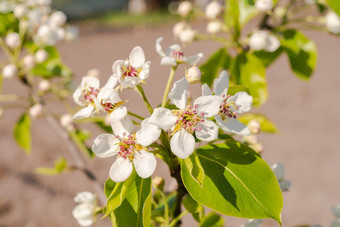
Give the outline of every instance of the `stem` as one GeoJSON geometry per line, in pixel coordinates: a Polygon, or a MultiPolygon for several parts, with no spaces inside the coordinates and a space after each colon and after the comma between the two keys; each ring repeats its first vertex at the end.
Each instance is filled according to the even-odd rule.
{"type": "Polygon", "coordinates": [[[162,101],[162,103],[161,107],[165,107],[168,99],[168,94],[170,90],[171,85],[175,75],[175,71],[177,70],[177,64],[175,67],[174,65],[171,69],[167,84],[165,89],[162,101]]]}
{"type": "Polygon", "coordinates": [[[128,111],[128,114],[141,120],[144,120],[144,117],[141,116],[132,112],[128,111]]]}
{"type": "Polygon", "coordinates": [[[140,84],[136,86],[147,108],[151,115],[153,113],[153,109],[148,100],[145,94],[141,84],[140,84]]]}
{"type": "Polygon", "coordinates": [[[178,224],[183,217],[187,214],[190,213],[186,210],[184,211],[179,215],[175,218],[174,218],[170,224],[170,227],[176,226],[176,224],[178,224]]]}

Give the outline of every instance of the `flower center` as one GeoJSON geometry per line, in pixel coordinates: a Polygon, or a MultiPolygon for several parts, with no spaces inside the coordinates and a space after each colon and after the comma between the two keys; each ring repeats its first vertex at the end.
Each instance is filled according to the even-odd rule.
{"type": "Polygon", "coordinates": [[[94,98],[96,98],[99,92],[99,89],[91,87],[90,87],[83,89],[82,92],[84,98],[87,103],[90,104],[94,102],[94,98]]]}
{"type": "Polygon", "coordinates": [[[101,100],[101,104],[102,106],[105,110],[106,111],[110,113],[116,108],[119,106],[120,106],[126,102],[127,101],[120,101],[115,103],[107,102],[103,101],[105,100],[101,100]]]}
{"type": "Polygon", "coordinates": [[[126,159],[128,159],[132,161],[134,158],[135,152],[137,151],[144,150],[148,149],[139,144],[137,144],[135,140],[136,140],[135,134],[128,135],[124,134],[124,138],[117,137],[120,141],[118,144],[118,155],[123,158],[126,159]]]}
{"type": "Polygon", "coordinates": [[[183,59],[184,55],[185,54],[181,51],[172,51],[170,55],[172,57],[177,58],[175,59],[179,60],[183,59]]]}
{"type": "Polygon", "coordinates": [[[220,111],[219,112],[222,117],[223,121],[226,117],[235,119],[237,118],[236,111],[238,108],[238,107],[234,102],[226,101],[232,96],[230,95],[221,94],[224,99],[220,107],[220,111]]]}
{"type": "Polygon", "coordinates": [[[121,68],[122,73],[123,77],[138,77],[141,70],[142,69],[136,69],[130,65],[123,65],[121,68]]]}
{"type": "Polygon", "coordinates": [[[198,105],[192,106],[190,104],[183,110],[174,110],[173,112],[177,118],[176,124],[174,130],[173,129],[173,134],[182,129],[182,128],[187,130],[188,132],[192,134],[193,133],[197,130],[202,130],[202,128],[197,124],[200,122],[204,122],[204,114],[203,112],[199,114],[197,112],[198,105]]]}

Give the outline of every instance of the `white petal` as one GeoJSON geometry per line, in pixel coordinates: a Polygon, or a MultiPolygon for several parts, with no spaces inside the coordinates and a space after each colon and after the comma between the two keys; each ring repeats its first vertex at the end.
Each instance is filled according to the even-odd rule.
{"type": "Polygon", "coordinates": [[[117,73],[118,69],[120,69],[121,65],[124,61],[122,60],[118,60],[114,62],[112,66],[112,71],[113,73],[117,73]]]}
{"type": "Polygon", "coordinates": [[[265,49],[266,50],[270,52],[273,52],[277,50],[280,46],[280,42],[277,37],[273,35],[269,35],[267,38],[267,43],[265,49]]]}
{"type": "Polygon", "coordinates": [[[133,169],[133,166],[130,160],[119,157],[117,157],[117,158],[111,167],[110,170],[109,174],[111,179],[115,182],[122,182],[126,180],[131,174],[133,169]]]}
{"type": "Polygon", "coordinates": [[[160,43],[162,42],[163,38],[164,37],[159,37],[156,41],[156,50],[158,54],[162,57],[166,56],[165,55],[164,50],[163,52],[162,47],[160,43]]]}
{"type": "Polygon", "coordinates": [[[197,64],[198,61],[203,58],[203,54],[201,53],[198,54],[193,56],[185,57],[183,61],[188,63],[189,66],[193,66],[193,65],[197,64]]]}
{"type": "Polygon", "coordinates": [[[96,200],[96,198],[94,194],[90,192],[84,191],[85,192],[81,192],[77,193],[77,194],[74,199],[74,202],[79,203],[85,203],[94,204],[94,203],[96,200]]]}
{"type": "Polygon", "coordinates": [[[139,68],[143,66],[145,62],[145,56],[143,50],[140,46],[136,46],[131,52],[129,56],[129,61],[133,68],[139,68]]]}
{"type": "Polygon", "coordinates": [[[82,90],[81,88],[77,88],[73,94],[73,98],[76,104],[80,105],[81,106],[85,106],[86,104],[86,102],[83,97],[82,90]]]}
{"type": "Polygon", "coordinates": [[[118,92],[116,92],[113,88],[107,87],[103,87],[98,94],[97,98],[99,102],[100,103],[104,102],[116,103],[122,100],[120,98],[118,92]]]}
{"type": "Polygon", "coordinates": [[[199,130],[196,130],[195,133],[196,137],[201,140],[204,141],[212,141],[218,138],[218,127],[213,121],[206,119],[204,120],[206,121],[199,123],[199,126],[203,129],[199,130]]]}
{"type": "Polygon", "coordinates": [[[147,178],[151,176],[155,170],[156,168],[157,162],[155,157],[152,153],[142,150],[141,150],[137,152],[136,151],[135,156],[133,162],[137,173],[140,177],[145,178],[147,178]]]}
{"type": "Polygon", "coordinates": [[[148,61],[143,65],[142,70],[139,75],[139,76],[143,81],[144,79],[145,81],[146,77],[147,79],[150,73],[150,69],[151,61],[148,61]]]}
{"type": "Polygon", "coordinates": [[[229,80],[228,75],[226,71],[223,71],[218,78],[214,80],[214,91],[216,95],[218,95],[227,94],[229,85],[229,80]]]}
{"type": "Polygon", "coordinates": [[[245,92],[244,92],[240,91],[242,92],[238,92],[234,95],[236,98],[235,103],[237,106],[238,107],[237,112],[240,113],[248,112],[251,108],[253,100],[252,96],[249,95],[245,92]]]}
{"type": "Polygon", "coordinates": [[[84,76],[82,79],[81,83],[81,87],[88,87],[99,88],[100,84],[99,80],[95,77],[91,76],[84,76]]]}
{"type": "Polygon", "coordinates": [[[119,141],[114,135],[110,134],[101,134],[95,139],[93,144],[92,147],[92,151],[100,158],[108,158],[118,153],[116,151],[117,147],[117,143],[119,143],[119,141]]]}
{"type": "Polygon", "coordinates": [[[164,65],[173,66],[177,65],[177,62],[175,58],[166,56],[161,58],[161,62],[160,65],[164,65]]]}
{"type": "Polygon", "coordinates": [[[202,87],[202,96],[205,96],[212,95],[212,94],[211,90],[207,84],[203,84],[202,87]]]}
{"type": "Polygon", "coordinates": [[[138,77],[125,77],[124,79],[120,81],[122,87],[125,87],[132,88],[139,84],[142,79],[138,77]]]}
{"type": "Polygon", "coordinates": [[[182,79],[175,82],[173,87],[168,96],[175,105],[180,109],[185,109],[185,108],[187,104],[188,83],[186,79],[184,78],[182,78],[182,79]]]}
{"type": "Polygon", "coordinates": [[[91,204],[85,203],[83,203],[78,205],[73,209],[72,213],[73,217],[79,222],[80,222],[91,219],[93,214],[93,210],[94,208],[91,204]]]}
{"type": "Polygon", "coordinates": [[[166,56],[171,56],[172,53],[177,51],[181,51],[181,49],[180,45],[176,44],[172,44],[174,45],[170,45],[167,49],[166,52],[166,56]]]}
{"type": "Polygon", "coordinates": [[[118,83],[118,79],[113,73],[108,80],[104,87],[115,88],[118,83]]]}
{"type": "Polygon", "coordinates": [[[155,108],[153,113],[150,118],[148,122],[152,124],[154,124],[166,131],[171,129],[171,127],[173,127],[176,122],[177,118],[171,111],[171,110],[161,107],[157,108],[155,108]]]}
{"type": "Polygon", "coordinates": [[[196,108],[197,112],[200,113],[204,112],[204,117],[211,117],[215,115],[219,112],[220,106],[221,105],[223,101],[223,97],[214,95],[211,95],[207,96],[201,96],[197,98],[194,102],[194,106],[198,105],[198,108],[196,108]]]}
{"type": "Polygon", "coordinates": [[[188,157],[194,152],[195,146],[195,140],[192,134],[188,133],[185,129],[182,129],[182,130],[175,133],[172,137],[170,141],[170,144],[172,152],[177,156],[182,159],[184,159],[188,157]]]}
{"type": "Polygon", "coordinates": [[[79,220],[78,219],[78,224],[83,227],[87,227],[92,225],[94,222],[92,219],[92,217],[87,218],[89,219],[79,220]]]}
{"type": "Polygon", "coordinates": [[[136,140],[137,144],[140,144],[144,146],[148,146],[154,142],[158,139],[161,133],[161,130],[157,125],[149,123],[149,118],[146,119],[141,122],[141,130],[139,130],[136,134],[136,140]]]}
{"type": "Polygon", "coordinates": [[[111,123],[113,122],[122,120],[127,114],[127,108],[124,106],[119,106],[117,107],[109,114],[108,119],[109,117],[109,122],[111,123]]]}
{"type": "Polygon", "coordinates": [[[227,118],[223,121],[221,117],[218,115],[215,116],[215,117],[217,125],[223,130],[227,132],[235,133],[241,135],[249,135],[250,133],[250,132],[247,126],[242,123],[238,120],[233,118],[227,118]]]}
{"type": "Polygon", "coordinates": [[[284,178],[284,171],[285,173],[284,167],[282,163],[275,163],[272,167],[272,169],[278,181],[282,181],[284,178]]]}
{"type": "Polygon", "coordinates": [[[132,130],[133,132],[134,127],[133,123],[131,119],[127,114],[124,118],[119,121],[111,122],[111,126],[115,135],[121,136],[121,137],[125,135],[123,134],[131,134],[132,130]]]}
{"type": "Polygon", "coordinates": [[[73,117],[73,119],[80,119],[92,116],[93,115],[95,111],[95,107],[92,105],[88,105],[88,106],[82,109],[76,113],[73,117]]]}

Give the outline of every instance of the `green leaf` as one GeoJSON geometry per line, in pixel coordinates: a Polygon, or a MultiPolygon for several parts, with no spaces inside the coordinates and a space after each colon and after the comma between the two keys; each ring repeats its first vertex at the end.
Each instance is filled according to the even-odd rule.
{"type": "Polygon", "coordinates": [[[218,75],[220,69],[223,68],[227,68],[228,66],[227,65],[229,61],[230,63],[230,57],[225,48],[221,48],[211,55],[209,59],[202,65],[201,64],[200,69],[202,73],[201,82],[202,84],[206,83],[209,87],[212,86],[214,80],[218,75]]]}
{"type": "Polygon", "coordinates": [[[261,114],[251,113],[246,113],[248,114],[244,114],[237,118],[245,124],[252,120],[256,120],[260,125],[260,127],[261,131],[269,133],[277,133],[278,131],[276,125],[265,116],[261,114]]]}
{"type": "Polygon", "coordinates": [[[55,161],[54,168],[43,168],[45,167],[36,168],[35,172],[39,174],[48,175],[57,175],[61,173],[65,170],[67,169],[67,160],[64,158],[62,157],[55,161]]]}
{"type": "Polygon", "coordinates": [[[258,11],[255,6],[255,4],[254,0],[239,0],[239,4],[240,18],[239,16],[240,24],[243,25],[244,25],[255,16],[257,15],[258,11]]]}
{"type": "Polygon", "coordinates": [[[198,184],[202,186],[203,181],[205,176],[204,170],[199,160],[198,156],[194,155],[191,155],[183,161],[184,164],[189,171],[190,175],[195,179],[198,184]]]}
{"type": "Polygon", "coordinates": [[[10,32],[17,32],[18,30],[18,21],[12,13],[8,13],[4,14],[5,13],[0,13],[0,36],[4,37],[10,32]]]}
{"type": "Polygon", "coordinates": [[[210,144],[200,148],[196,152],[205,171],[205,176],[202,187],[193,179],[185,165],[181,165],[181,175],[185,186],[191,196],[197,201],[203,205],[225,215],[255,219],[271,218],[281,223],[280,217],[283,201],[281,191],[275,176],[271,169],[263,159],[254,151],[248,147],[238,142],[235,143],[229,142],[225,144],[210,144]]]}
{"type": "Polygon", "coordinates": [[[240,32],[241,28],[239,19],[240,17],[239,5],[239,1],[237,0],[227,0],[229,1],[225,1],[226,6],[225,7],[226,11],[225,9],[224,20],[228,27],[232,28],[233,40],[237,42],[240,36],[240,32]]]}
{"type": "Polygon", "coordinates": [[[31,152],[31,132],[30,127],[31,129],[31,123],[29,115],[26,113],[24,113],[20,118],[16,124],[14,130],[14,136],[17,143],[20,147],[24,149],[27,154],[30,154],[31,152]]]}
{"type": "Polygon", "coordinates": [[[326,0],[331,9],[340,17],[340,1],[338,0],[326,0]]]}
{"type": "Polygon", "coordinates": [[[111,178],[108,178],[105,183],[104,190],[106,197],[108,198],[115,187],[116,183],[117,182],[112,181],[111,178]]]}
{"type": "Polygon", "coordinates": [[[309,79],[311,76],[316,66],[317,62],[317,51],[315,43],[309,39],[297,30],[290,29],[283,32],[283,39],[281,40],[281,44],[288,56],[291,68],[295,75],[296,75],[302,79],[309,79]]]}
{"type": "Polygon", "coordinates": [[[204,216],[204,209],[202,205],[201,205],[197,202],[188,194],[183,200],[183,205],[187,211],[191,213],[194,218],[197,222],[201,222],[204,216]]]}
{"type": "Polygon", "coordinates": [[[248,87],[240,85],[236,85],[232,86],[229,86],[228,91],[228,95],[234,95],[238,92],[239,92],[243,91],[249,93],[247,94],[251,94],[248,88],[248,87]]]}
{"type": "Polygon", "coordinates": [[[282,53],[283,51],[282,47],[281,47],[276,50],[277,51],[271,52],[263,51],[254,51],[253,53],[262,63],[265,67],[267,67],[273,63],[282,53]]]}
{"type": "Polygon", "coordinates": [[[211,212],[203,219],[201,225],[200,223],[199,227],[222,227],[224,226],[224,222],[223,218],[219,215],[213,212],[211,212]]]}
{"type": "Polygon", "coordinates": [[[267,83],[266,82],[265,68],[259,59],[253,55],[249,54],[240,54],[235,58],[231,72],[233,78],[235,78],[237,84],[243,85],[249,88],[250,93],[254,100],[253,103],[255,106],[259,106],[265,103],[268,97],[267,83]]]}
{"type": "Polygon", "coordinates": [[[124,227],[129,226],[139,227],[143,226],[147,227],[150,226],[151,220],[151,178],[146,178],[146,179],[136,176],[135,180],[132,183],[129,188],[127,194],[126,192],[126,197],[122,204],[118,208],[114,210],[111,216],[112,220],[113,226],[120,227],[120,226],[124,227]]]}

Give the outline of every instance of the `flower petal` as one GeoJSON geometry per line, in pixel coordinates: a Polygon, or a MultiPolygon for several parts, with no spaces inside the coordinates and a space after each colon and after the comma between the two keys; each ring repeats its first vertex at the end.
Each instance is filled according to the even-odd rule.
{"type": "Polygon", "coordinates": [[[198,107],[196,109],[198,113],[202,113],[203,112],[205,117],[211,117],[215,115],[219,112],[220,106],[221,105],[223,101],[223,97],[214,95],[211,95],[207,96],[201,96],[197,98],[194,102],[194,106],[198,105],[198,107]]]}
{"type": "Polygon", "coordinates": [[[109,102],[113,104],[118,102],[122,100],[120,98],[118,92],[116,92],[113,88],[107,87],[103,87],[100,91],[97,96],[99,103],[104,103],[109,102]]]}
{"type": "Polygon", "coordinates": [[[179,109],[183,109],[186,107],[187,103],[188,84],[188,81],[184,78],[182,78],[182,79],[175,82],[173,87],[168,96],[171,100],[179,109]]]}
{"type": "Polygon", "coordinates": [[[95,204],[96,198],[94,194],[90,192],[84,191],[85,192],[81,192],[77,193],[77,194],[74,199],[74,202],[79,203],[84,203],[95,204]]]}
{"type": "Polygon", "coordinates": [[[154,154],[151,153],[144,150],[141,150],[137,152],[136,151],[135,156],[133,162],[137,173],[140,177],[145,178],[147,178],[151,176],[154,172],[156,168],[157,162],[155,157],[154,154]]]}
{"type": "Polygon", "coordinates": [[[204,122],[199,123],[199,126],[203,129],[199,130],[196,130],[195,133],[196,137],[201,140],[204,141],[212,141],[218,138],[218,130],[219,128],[213,121],[206,119],[205,118],[204,122]]]}
{"type": "Polygon", "coordinates": [[[81,83],[81,87],[88,87],[99,88],[100,84],[100,80],[99,82],[98,78],[91,76],[84,76],[82,79],[81,83]]]}
{"type": "Polygon", "coordinates": [[[93,216],[94,208],[92,205],[85,203],[83,203],[78,205],[73,209],[72,214],[75,219],[76,219],[80,226],[90,226],[93,222],[92,218],[93,216]]]}
{"type": "Polygon", "coordinates": [[[134,127],[133,123],[131,119],[127,114],[126,116],[119,121],[111,122],[111,126],[113,130],[114,134],[123,137],[124,135],[125,134],[131,134],[132,130],[133,132],[134,127]]]}
{"type": "Polygon", "coordinates": [[[131,52],[129,56],[129,61],[132,66],[132,67],[136,68],[140,68],[144,65],[145,61],[145,57],[143,49],[140,46],[136,46],[131,52]]]}
{"type": "Polygon", "coordinates": [[[107,158],[117,154],[116,150],[117,146],[116,144],[120,142],[119,141],[114,135],[110,134],[101,134],[95,139],[93,144],[92,147],[92,151],[100,158],[107,158]]]}
{"type": "Polygon", "coordinates": [[[112,71],[114,74],[118,74],[117,73],[119,70],[120,72],[121,64],[125,62],[122,60],[118,60],[114,62],[112,66],[112,71]]]}
{"type": "Polygon", "coordinates": [[[253,100],[252,96],[248,95],[246,92],[240,91],[242,92],[237,92],[234,96],[236,97],[235,102],[235,103],[237,106],[238,107],[237,112],[240,113],[248,112],[251,108],[253,100]]]}
{"type": "Polygon", "coordinates": [[[85,106],[86,104],[86,102],[84,98],[82,93],[82,89],[81,88],[77,88],[73,94],[73,98],[76,104],[80,105],[81,106],[85,106]]]}
{"type": "Polygon", "coordinates": [[[203,58],[203,54],[201,53],[198,54],[193,56],[186,57],[182,60],[185,62],[190,66],[193,66],[194,65],[203,58]]]}
{"type": "Polygon", "coordinates": [[[150,69],[151,61],[148,61],[143,65],[142,70],[139,74],[139,76],[143,81],[144,79],[145,81],[146,77],[147,79],[150,73],[150,69]]]}
{"type": "Polygon", "coordinates": [[[194,151],[195,147],[195,140],[192,134],[188,133],[185,129],[182,129],[182,130],[175,133],[172,137],[170,141],[170,144],[172,152],[177,156],[182,159],[184,159],[191,155],[194,151]]]}
{"type": "Polygon", "coordinates": [[[202,96],[205,96],[212,95],[212,94],[211,90],[207,84],[203,84],[202,87],[202,96]]]}
{"type": "Polygon", "coordinates": [[[177,62],[175,58],[166,56],[161,58],[161,61],[160,65],[174,66],[177,65],[177,62]]]}
{"type": "Polygon", "coordinates": [[[88,105],[88,106],[82,109],[76,113],[73,117],[73,119],[80,119],[92,116],[92,115],[95,111],[95,107],[92,105],[88,105]]]}
{"type": "Polygon", "coordinates": [[[156,50],[158,54],[162,57],[166,56],[165,55],[165,54],[160,43],[163,41],[163,37],[159,37],[156,41],[156,50]]]}
{"type": "Polygon", "coordinates": [[[181,51],[181,49],[180,45],[176,44],[173,44],[169,46],[166,51],[166,56],[172,56],[170,55],[174,52],[181,51]]]}
{"type": "Polygon", "coordinates": [[[171,129],[171,127],[173,127],[176,122],[177,118],[171,111],[171,110],[161,107],[157,108],[155,108],[148,122],[155,125],[159,126],[161,128],[166,131],[171,129]]]}
{"type": "Polygon", "coordinates": [[[110,124],[111,123],[113,122],[122,120],[127,114],[127,108],[124,106],[120,106],[116,107],[108,116],[110,124]]]}
{"type": "Polygon", "coordinates": [[[267,38],[267,43],[265,49],[266,51],[273,52],[277,50],[280,46],[280,42],[278,38],[276,36],[269,34],[267,38]]]}
{"type": "Polygon", "coordinates": [[[229,80],[228,75],[226,71],[223,71],[218,78],[214,80],[214,91],[216,95],[218,95],[227,94],[229,85],[229,80]]]}
{"type": "Polygon", "coordinates": [[[136,134],[136,140],[137,144],[140,144],[144,146],[148,146],[154,142],[158,139],[161,133],[161,130],[157,125],[149,123],[149,118],[146,119],[141,122],[141,130],[139,130],[136,134]]]}
{"type": "Polygon", "coordinates": [[[116,87],[118,83],[118,78],[114,75],[116,74],[112,74],[108,80],[104,87],[114,88],[116,87]]]}
{"type": "Polygon", "coordinates": [[[130,160],[129,159],[125,159],[118,156],[117,158],[111,167],[110,170],[109,174],[111,179],[115,182],[122,182],[126,180],[131,174],[133,169],[133,166],[130,160]]]}
{"type": "Polygon", "coordinates": [[[125,87],[132,88],[139,84],[142,79],[138,77],[125,77],[124,79],[119,82],[122,84],[119,84],[123,87],[125,87]]]}
{"type": "Polygon", "coordinates": [[[223,130],[227,132],[235,133],[241,135],[249,135],[250,133],[250,132],[247,126],[242,123],[238,120],[233,118],[227,118],[223,121],[221,117],[222,116],[216,115],[215,117],[217,125],[223,130]]]}

